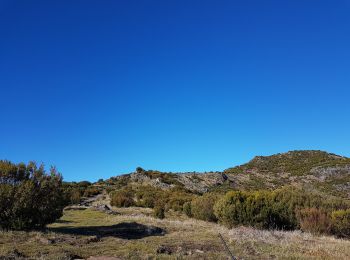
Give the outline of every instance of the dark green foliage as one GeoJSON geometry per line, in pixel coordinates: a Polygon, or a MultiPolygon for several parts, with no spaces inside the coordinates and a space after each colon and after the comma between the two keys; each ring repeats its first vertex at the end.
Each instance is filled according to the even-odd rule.
{"type": "Polygon", "coordinates": [[[190,206],[191,214],[194,218],[202,220],[216,222],[217,220],[216,216],[215,216],[213,207],[216,202],[218,198],[218,195],[214,194],[207,193],[202,196],[197,197],[193,199],[190,206]]]}
{"type": "Polygon", "coordinates": [[[61,216],[65,204],[62,186],[62,178],[55,168],[51,168],[49,174],[46,174],[43,165],[38,166],[31,161],[28,165],[22,164],[16,164],[6,161],[0,161],[0,228],[5,229],[14,229],[18,230],[36,228],[41,228],[48,224],[53,222],[61,216]]]}
{"type": "Polygon", "coordinates": [[[141,173],[145,171],[143,168],[139,167],[137,167],[136,170],[137,173],[141,173]]]}
{"type": "MultiPolygon", "coordinates": [[[[244,225],[253,226],[258,228],[275,229],[284,229],[291,230],[300,227],[300,217],[298,220],[296,213],[302,212],[305,221],[309,221],[308,217],[315,217],[309,214],[313,214],[314,212],[301,211],[303,208],[315,208],[330,212],[330,211],[339,209],[349,206],[344,201],[325,199],[323,197],[307,192],[303,190],[290,187],[287,187],[273,191],[261,191],[245,192],[239,191],[233,192],[229,192],[216,203],[214,207],[214,211],[219,221],[225,225],[230,227],[238,225],[244,225]]],[[[320,221],[322,219],[320,215],[320,221]]]]}
{"type": "Polygon", "coordinates": [[[272,193],[267,191],[261,191],[249,192],[238,191],[234,192],[229,192],[216,203],[214,207],[214,211],[220,223],[230,227],[241,225],[253,226],[259,228],[284,228],[289,227],[290,223],[289,217],[278,210],[278,205],[272,203],[274,197],[272,193]]]}

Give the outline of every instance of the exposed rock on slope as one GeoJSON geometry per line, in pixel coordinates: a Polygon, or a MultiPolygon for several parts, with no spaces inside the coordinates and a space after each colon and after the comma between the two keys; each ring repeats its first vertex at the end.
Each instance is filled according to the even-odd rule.
{"type": "Polygon", "coordinates": [[[286,185],[302,186],[308,189],[327,194],[332,195],[350,198],[350,159],[345,157],[321,151],[312,151],[294,151],[268,156],[258,156],[254,158],[246,164],[228,169],[223,172],[195,173],[167,173],[151,170],[147,171],[140,168],[134,173],[113,177],[107,181],[108,184],[119,187],[127,185],[149,185],[163,189],[167,189],[175,187],[181,187],[194,192],[203,193],[212,190],[222,191],[233,190],[243,190],[274,189],[286,185]]]}
{"type": "Polygon", "coordinates": [[[226,174],[220,172],[198,173],[166,173],[155,171],[146,171],[142,170],[142,171],[132,173],[111,178],[111,183],[115,184],[122,183],[126,183],[130,185],[149,185],[163,189],[168,189],[176,187],[181,187],[191,191],[200,193],[204,193],[208,191],[212,188],[223,184],[229,180],[226,174]]]}

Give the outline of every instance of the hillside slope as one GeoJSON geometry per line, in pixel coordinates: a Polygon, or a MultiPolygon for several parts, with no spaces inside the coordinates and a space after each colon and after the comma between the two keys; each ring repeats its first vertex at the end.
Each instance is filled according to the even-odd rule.
{"type": "Polygon", "coordinates": [[[269,156],[258,156],[254,158],[246,164],[227,169],[223,172],[189,173],[168,173],[150,170],[147,171],[139,168],[133,173],[123,175],[111,178],[103,183],[114,188],[119,188],[128,185],[149,185],[165,189],[176,187],[186,189],[195,193],[204,193],[210,191],[244,190],[275,189],[287,185],[302,187],[309,190],[327,195],[339,196],[345,198],[350,198],[350,158],[345,157],[321,151],[308,150],[310,151],[292,151],[269,156]]]}
{"type": "Polygon", "coordinates": [[[286,185],[301,186],[307,189],[340,197],[350,198],[350,159],[345,157],[321,151],[290,151],[290,152],[278,154],[270,156],[257,156],[246,164],[225,170],[224,172],[230,179],[234,181],[234,187],[237,189],[274,189],[286,185]]]}

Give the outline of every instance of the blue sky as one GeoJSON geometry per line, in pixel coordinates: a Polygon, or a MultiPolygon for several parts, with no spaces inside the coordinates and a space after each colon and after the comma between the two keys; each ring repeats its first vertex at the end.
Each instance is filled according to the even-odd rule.
{"type": "Polygon", "coordinates": [[[17,162],[33,160],[57,167],[66,180],[95,180],[133,171],[138,166],[166,171],[200,171],[221,170],[247,161],[256,155],[265,155],[297,149],[319,149],[350,156],[350,15],[350,1],[180,1],[32,1],[0,0],[0,158],[17,162]]]}

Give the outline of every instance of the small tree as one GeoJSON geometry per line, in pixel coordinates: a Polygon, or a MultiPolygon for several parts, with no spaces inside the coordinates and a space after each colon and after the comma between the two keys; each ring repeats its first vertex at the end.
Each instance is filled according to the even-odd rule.
{"type": "Polygon", "coordinates": [[[139,167],[137,167],[136,170],[137,173],[141,173],[145,171],[143,168],[139,167]]]}
{"type": "Polygon", "coordinates": [[[62,216],[63,208],[65,204],[62,187],[62,177],[53,166],[47,175],[43,165],[37,166],[33,161],[26,165],[22,163],[17,165],[7,161],[0,161],[0,228],[5,229],[13,229],[17,230],[37,228],[41,228],[62,216]]]}

